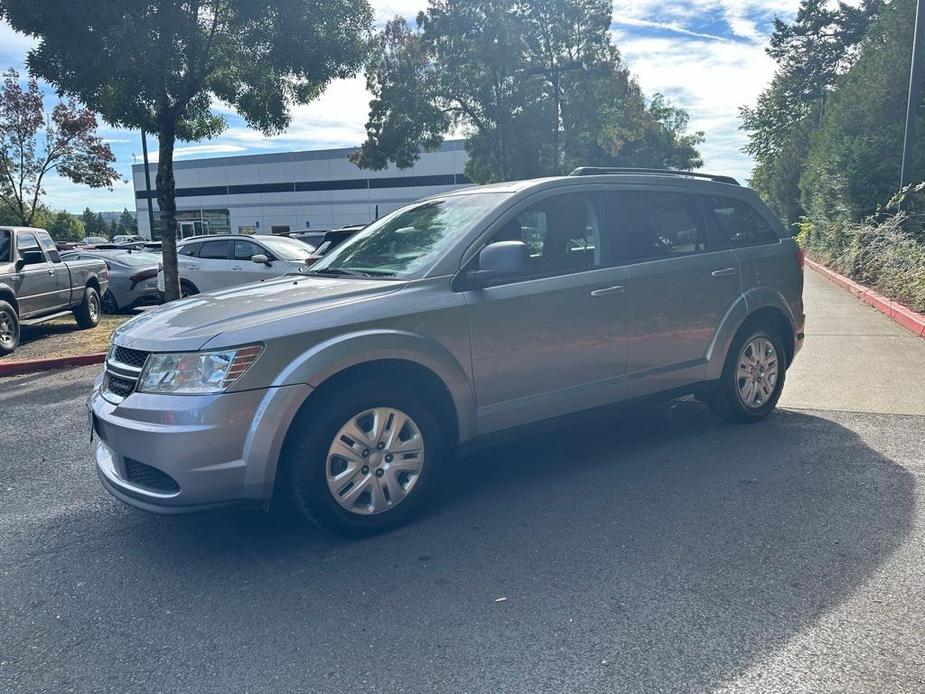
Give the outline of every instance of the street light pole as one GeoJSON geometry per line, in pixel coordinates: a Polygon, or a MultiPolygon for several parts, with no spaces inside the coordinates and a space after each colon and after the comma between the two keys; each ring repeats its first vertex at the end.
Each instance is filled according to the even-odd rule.
{"type": "MultiPolygon", "coordinates": [[[[925,3],[921,0],[917,0],[916,18],[912,54],[904,139],[900,186],[900,193],[911,181],[909,180],[913,173],[918,109],[922,101],[925,84],[925,3]]],[[[903,205],[901,198],[899,205],[901,210],[903,205]]]]}
{"type": "Polygon", "coordinates": [[[562,149],[560,132],[562,128],[561,107],[561,76],[562,72],[588,71],[588,66],[582,61],[576,61],[561,63],[554,57],[550,67],[532,68],[526,70],[526,74],[533,75],[544,75],[552,81],[554,92],[555,123],[554,142],[557,164],[561,171],[564,166],[564,153],[562,149]]]}

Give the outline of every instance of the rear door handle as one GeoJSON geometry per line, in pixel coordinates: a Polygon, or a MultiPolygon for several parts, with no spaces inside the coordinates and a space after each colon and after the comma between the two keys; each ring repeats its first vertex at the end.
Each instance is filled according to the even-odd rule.
{"type": "Polygon", "coordinates": [[[53,270],[48,270],[48,274],[51,276],[53,276],[55,275],[55,271],[53,270]]]}
{"type": "Polygon", "coordinates": [[[719,278],[731,276],[737,274],[736,268],[722,268],[724,269],[719,269],[712,272],[711,276],[715,278],[719,278]]]}
{"type": "Polygon", "coordinates": [[[593,297],[598,297],[614,295],[623,294],[625,290],[623,285],[619,286],[614,286],[591,291],[590,295],[593,297]]]}

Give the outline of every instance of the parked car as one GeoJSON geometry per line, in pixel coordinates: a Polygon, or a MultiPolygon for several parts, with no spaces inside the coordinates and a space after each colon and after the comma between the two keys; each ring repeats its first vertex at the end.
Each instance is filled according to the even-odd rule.
{"type": "Polygon", "coordinates": [[[110,242],[107,238],[98,236],[89,236],[83,238],[82,243],[85,245],[92,245],[94,246],[104,244],[109,244],[110,242]]]}
{"type": "Polygon", "coordinates": [[[106,263],[110,273],[108,289],[101,298],[101,308],[104,314],[113,314],[128,311],[139,306],[162,303],[157,286],[157,278],[158,266],[161,259],[159,255],[147,252],[118,249],[113,250],[101,249],[85,249],[61,255],[64,260],[99,259],[106,263]]]}
{"type": "Polygon", "coordinates": [[[329,232],[329,230],[323,229],[318,229],[310,231],[291,232],[287,234],[288,238],[296,239],[314,247],[318,247],[323,243],[325,235],[329,232]]]}
{"type": "Polygon", "coordinates": [[[139,235],[135,234],[133,235],[117,235],[113,236],[112,243],[119,245],[139,243],[143,244],[147,240],[139,235]]]}
{"type": "Polygon", "coordinates": [[[0,355],[10,354],[18,346],[21,326],[36,324],[72,312],[80,328],[93,328],[98,324],[100,312],[100,296],[108,290],[108,269],[103,261],[94,259],[67,261],[62,260],[51,237],[45,230],[25,227],[0,227],[0,355]]]}
{"type": "MultiPolygon", "coordinates": [[[[124,502],[152,511],[171,513],[284,499],[325,529],[349,535],[377,532],[408,519],[431,495],[440,468],[450,464],[460,447],[505,430],[637,397],[695,394],[728,421],[756,422],[773,411],[804,336],[802,253],[793,238],[754,192],[728,178],[672,172],[583,169],[568,177],[498,184],[450,192],[408,205],[372,224],[319,261],[309,274],[226,290],[161,307],[116,329],[109,358],[89,400],[98,471],[105,487],[124,502]]],[[[580,459],[581,441],[574,441],[573,454],[580,459]]]]}
{"type": "MultiPolygon", "coordinates": [[[[314,251],[313,247],[293,239],[277,236],[216,235],[186,239],[178,243],[178,263],[182,296],[189,296],[203,292],[209,292],[241,284],[273,278],[307,268],[306,261],[314,251]]],[[[164,291],[164,272],[158,272],[158,290],[164,291]]]]}

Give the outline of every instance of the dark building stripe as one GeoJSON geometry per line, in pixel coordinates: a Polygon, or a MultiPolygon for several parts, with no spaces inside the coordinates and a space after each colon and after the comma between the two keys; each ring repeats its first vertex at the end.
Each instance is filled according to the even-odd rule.
{"type": "MultiPolygon", "coordinates": [[[[377,178],[310,181],[303,181],[292,183],[262,183],[225,186],[182,188],[176,189],[176,197],[207,196],[286,192],[304,192],[415,187],[468,184],[472,181],[462,174],[447,174],[445,175],[411,176],[398,176],[377,178]]],[[[135,193],[136,199],[143,200],[146,196],[144,189],[135,193]]],[[[156,192],[152,190],[150,198],[156,199],[156,192]]]]}

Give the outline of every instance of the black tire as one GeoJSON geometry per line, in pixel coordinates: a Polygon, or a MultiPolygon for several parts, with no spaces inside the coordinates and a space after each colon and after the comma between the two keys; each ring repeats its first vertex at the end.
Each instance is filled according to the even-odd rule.
{"type": "Polygon", "coordinates": [[[307,405],[292,424],[281,456],[279,493],[285,494],[300,514],[328,532],[349,537],[371,535],[383,532],[406,522],[421,509],[433,493],[448,451],[446,439],[432,406],[414,393],[414,389],[398,381],[384,379],[346,385],[315,395],[324,398],[307,405]],[[375,515],[363,515],[346,510],[334,497],[328,486],[326,472],[332,464],[328,459],[329,449],[342,426],[362,412],[378,407],[397,408],[412,418],[424,442],[424,462],[419,475],[410,492],[391,508],[375,515]]]}
{"type": "Polygon", "coordinates": [[[193,283],[186,280],[181,280],[180,285],[180,298],[185,298],[191,296],[196,295],[200,293],[197,287],[193,283]]]}
{"type": "Polygon", "coordinates": [[[721,378],[707,403],[715,414],[726,421],[736,423],[750,423],[759,421],[765,418],[774,410],[781,395],[785,382],[787,366],[786,352],[780,337],[775,331],[757,323],[743,325],[730,347],[721,378]],[[768,397],[764,398],[759,406],[748,406],[740,394],[740,379],[736,371],[744,348],[756,338],[765,338],[772,344],[777,361],[777,374],[773,389],[768,397]]]}
{"type": "Polygon", "coordinates": [[[111,290],[107,290],[107,291],[102,298],[101,303],[101,310],[104,315],[114,315],[119,313],[120,308],[111,290]]]}
{"type": "Polygon", "coordinates": [[[8,302],[0,300],[0,356],[11,354],[15,350],[19,343],[20,335],[20,326],[17,312],[8,302]]]}
{"type": "Polygon", "coordinates": [[[99,324],[101,309],[101,304],[99,294],[95,288],[88,286],[85,290],[84,298],[80,305],[74,311],[74,315],[78,326],[82,329],[90,329],[95,327],[99,324]]]}

